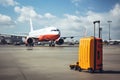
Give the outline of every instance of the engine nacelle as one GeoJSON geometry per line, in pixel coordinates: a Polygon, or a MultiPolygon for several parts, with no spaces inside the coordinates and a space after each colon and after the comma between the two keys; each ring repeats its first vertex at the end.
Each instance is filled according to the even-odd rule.
{"type": "Polygon", "coordinates": [[[57,45],[62,45],[64,42],[64,40],[62,39],[58,39],[56,42],[57,45]]]}
{"type": "Polygon", "coordinates": [[[27,41],[27,45],[29,46],[33,46],[34,42],[33,44],[33,39],[32,38],[28,38],[27,41]]]}

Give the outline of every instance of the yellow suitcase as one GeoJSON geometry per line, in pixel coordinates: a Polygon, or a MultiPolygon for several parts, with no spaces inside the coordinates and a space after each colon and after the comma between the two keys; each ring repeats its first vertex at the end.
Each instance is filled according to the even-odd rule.
{"type": "Polygon", "coordinates": [[[93,56],[94,52],[94,45],[91,44],[94,44],[94,38],[92,37],[89,38],[84,38],[80,39],[79,49],[78,54],[78,62],[79,62],[78,66],[79,66],[83,69],[93,68],[94,66],[93,67],[94,62],[93,64],[94,58],[94,54],[93,56]]]}
{"type": "Polygon", "coordinates": [[[78,63],[77,61],[76,65],[70,65],[70,68],[73,69],[81,71],[84,70],[88,70],[89,72],[93,72],[98,71],[102,72],[103,67],[102,64],[102,39],[93,37],[87,37],[85,38],[81,38],[80,41],[78,55],[78,63]]]}

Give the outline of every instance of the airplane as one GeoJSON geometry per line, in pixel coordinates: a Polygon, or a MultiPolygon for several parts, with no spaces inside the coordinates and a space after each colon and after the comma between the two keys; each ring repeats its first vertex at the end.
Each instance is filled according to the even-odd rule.
{"type": "Polygon", "coordinates": [[[120,45],[120,40],[114,39],[116,40],[110,39],[112,40],[104,40],[104,44],[106,44],[109,45],[107,44],[112,45],[120,45]]]}
{"type": "Polygon", "coordinates": [[[69,38],[75,38],[73,36],[71,37],[60,37],[61,35],[61,33],[59,29],[55,27],[49,27],[37,30],[33,30],[32,20],[30,18],[30,30],[29,34],[26,39],[25,42],[26,46],[33,46],[35,42],[39,42],[38,41],[40,42],[45,41],[49,41],[49,43],[50,41],[49,46],[55,46],[55,44],[60,45],[62,45],[64,43],[64,39],[69,38]]]}
{"type": "Polygon", "coordinates": [[[111,45],[115,45],[120,44],[120,40],[108,40],[109,44],[111,45]]]}

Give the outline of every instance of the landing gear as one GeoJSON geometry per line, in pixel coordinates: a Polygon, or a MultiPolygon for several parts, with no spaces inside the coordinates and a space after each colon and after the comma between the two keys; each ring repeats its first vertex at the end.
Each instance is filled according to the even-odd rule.
{"type": "Polygon", "coordinates": [[[53,41],[52,40],[49,44],[50,47],[54,47],[55,46],[55,42],[53,41]]]}
{"type": "Polygon", "coordinates": [[[29,47],[33,47],[34,45],[34,43],[29,43],[31,44],[24,44],[29,47]]]}

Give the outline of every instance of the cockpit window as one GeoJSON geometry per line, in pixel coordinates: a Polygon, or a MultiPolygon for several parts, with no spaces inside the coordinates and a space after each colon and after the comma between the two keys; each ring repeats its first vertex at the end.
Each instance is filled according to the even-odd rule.
{"type": "Polygon", "coordinates": [[[54,30],[50,30],[53,31],[59,31],[59,29],[52,29],[54,30]]]}

